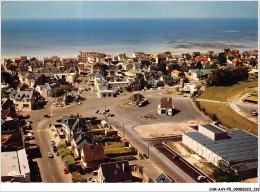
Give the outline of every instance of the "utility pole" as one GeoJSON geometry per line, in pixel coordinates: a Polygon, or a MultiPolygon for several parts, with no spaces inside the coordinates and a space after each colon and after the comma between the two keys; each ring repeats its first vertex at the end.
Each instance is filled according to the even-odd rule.
{"type": "Polygon", "coordinates": [[[106,104],[105,106],[104,114],[105,116],[105,121],[106,119],[106,104]]]}
{"type": "Polygon", "coordinates": [[[149,143],[148,145],[148,160],[149,158],[149,143]]]}
{"type": "Polygon", "coordinates": [[[123,138],[125,135],[124,123],[123,124],[123,138]]]}

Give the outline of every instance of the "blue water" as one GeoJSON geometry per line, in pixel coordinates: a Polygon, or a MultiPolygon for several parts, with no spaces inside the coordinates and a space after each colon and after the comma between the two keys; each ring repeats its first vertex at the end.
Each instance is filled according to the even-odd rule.
{"type": "Polygon", "coordinates": [[[2,49],[2,56],[26,55],[33,56],[55,55],[66,56],[74,56],[81,50],[98,50],[98,51],[112,54],[125,53],[130,55],[135,51],[142,51],[155,53],[168,50],[176,53],[200,50],[220,50],[224,48],[236,48],[240,50],[250,50],[258,48],[258,19],[2,19],[2,49]]]}

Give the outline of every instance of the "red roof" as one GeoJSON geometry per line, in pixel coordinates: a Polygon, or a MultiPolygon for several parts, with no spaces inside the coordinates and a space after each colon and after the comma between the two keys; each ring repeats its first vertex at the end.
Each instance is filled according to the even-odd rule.
{"type": "Polygon", "coordinates": [[[209,59],[206,57],[202,57],[198,56],[194,59],[197,61],[201,61],[199,62],[203,61],[207,61],[209,59]]]}
{"type": "Polygon", "coordinates": [[[15,58],[15,60],[21,60],[21,58],[15,58]]]}
{"type": "Polygon", "coordinates": [[[105,160],[103,159],[105,159],[105,155],[103,145],[99,143],[100,144],[88,145],[84,145],[82,148],[84,155],[85,156],[81,158],[86,162],[91,161],[105,160]]]}

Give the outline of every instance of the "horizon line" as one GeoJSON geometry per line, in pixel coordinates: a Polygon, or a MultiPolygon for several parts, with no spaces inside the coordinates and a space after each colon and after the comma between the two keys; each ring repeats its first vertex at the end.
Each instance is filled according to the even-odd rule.
{"type": "Polygon", "coordinates": [[[103,18],[105,17],[91,18],[86,17],[84,18],[77,17],[73,18],[60,17],[54,18],[23,18],[3,18],[3,17],[0,19],[258,19],[258,17],[194,17],[162,17],[163,18],[157,17],[150,17],[152,18],[144,17],[125,17],[121,18],[115,17],[109,17],[103,18]]]}

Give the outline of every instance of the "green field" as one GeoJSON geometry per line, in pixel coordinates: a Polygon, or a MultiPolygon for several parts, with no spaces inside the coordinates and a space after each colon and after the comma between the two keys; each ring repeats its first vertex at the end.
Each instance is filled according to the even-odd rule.
{"type": "Polygon", "coordinates": [[[204,102],[199,102],[202,110],[202,108],[204,108],[206,113],[209,114],[216,114],[217,118],[220,120],[221,124],[227,127],[232,128],[236,128],[245,130],[256,135],[258,135],[258,125],[252,122],[241,116],[231,109],[231,108],[224,104],[214,103],[210,102],[206,102],[202,101],[204,102]]]}
{"type": "Polygon", "coordinates": [[[118,142],[108,142],[110,143],[106,143],[104,147],[105,154],[120,153],[130,152],[132,150],[129,148],[124,148],[124,145],[122,143],[118,142]]]}
{"type": "Polygon", "coordinates": [[[238,94],[244,91],[244,93],[250,92],[251,91],[249,88],[257,87],[258,85],[258,79],[253,79],[255,80],[247,81],[241,81],[231,86],[214,86],[209,88],[209,89],[202,93],[202,95],[198,97],[200,99],[217,100],[218,101],[220,100],[225,101],[229,98],[238,94]]]}

